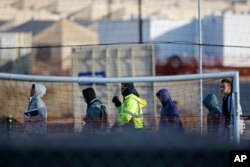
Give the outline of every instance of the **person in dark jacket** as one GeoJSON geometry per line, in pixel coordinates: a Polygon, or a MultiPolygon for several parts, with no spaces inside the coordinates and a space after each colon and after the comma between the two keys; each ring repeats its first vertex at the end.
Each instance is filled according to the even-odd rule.
{"type": "Polygon", "coordinates": [[[179,133],[184,131],[182,123],[179,116],[179,110],[176,104],[171,99],[169,91],[166,89],[160,89],[156,94],[157,97],[162,104],[161,114],[160,118],[159,127],[160,131],[165,130],[176,133],[177,132],[179,133]]]}
{"type": "MultiPolygon", "coordinates": [[[[222,104],[222,126],[221,124],[222,132],[222,136],[230,141],[232,141],[232,140],[234,136],[234,113],[235,105],[233,99],[232,92],[233,94],[233,87],[231,79],[225,78],[221,80],[220,90],[223,95],[222,104]]],[[[243,133],[245,128],[245,124],[243,120],[240,119],[239,122],[239,129],[241,136],[243,133]]],[[[238,104],[238,113],[240,117],[243,113],[242,114],[242,109],[240,104],[238,104]]]]}
{"type": "Polygon", "coordinates": [[[220,110],[217,98],[214,94],[209,94],[203,99],[203,103],[205,107],[206,107],[209,112],[207,116],[207,135],[210,136],[218,135],[219,125],[220,127],[221,110],[220,110]]]}
{"type": "Polygon", "coordinates": [[[85,123],[86,123],[84,127],[84,132],[91,132],[102,131],[106,131],[108,127],[107,115],[107,111],[106,107],[101,101],[96,98],[96,96],[95,92],[93,88],[87,88],[83,90],[82,89],[82,93],[86,103],[87,103],[87,108],[86,115],[84,119],[85,123]]]}

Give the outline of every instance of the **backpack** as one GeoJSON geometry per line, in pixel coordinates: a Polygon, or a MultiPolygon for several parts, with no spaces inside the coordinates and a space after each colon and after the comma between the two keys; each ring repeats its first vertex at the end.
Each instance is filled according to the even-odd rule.
{"type": "Polygon", "coordinates": [[[101,104],[100,106],[99,119],[100,119],[102,124],[105,123],[109,122],[107,120],[107,109],[105,105],[101,104]]]}
{"type": "Polygon", "coordinates": [[[105,105],[100,102],[100,111],[99,109],[100,113],[99,111],[100,126],[100,130],[102,131],[106,131],[108,128],[109,127],[108,122],[107,109],[105,105]]]}

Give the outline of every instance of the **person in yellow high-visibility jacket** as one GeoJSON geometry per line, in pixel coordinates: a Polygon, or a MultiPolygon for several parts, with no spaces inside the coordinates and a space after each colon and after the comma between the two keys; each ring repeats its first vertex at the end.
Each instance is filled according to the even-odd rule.
{"type": "Polygon", "coordinates": [[[121,92],[123,96],[123,102],[121,103],[117,96],[114,96],[112,100],[113,104],[114,103],[118,110],[118,114],[119,114],[116,126],[129,127],[130,124],[132,124],[135,129],[142,129],[143,127],[143,112],[142,108],[146,106],[147,103],[145,99],[140,98],[138,93],[136,89],[135,88],[133,83],[122,83],[121,92]]]}

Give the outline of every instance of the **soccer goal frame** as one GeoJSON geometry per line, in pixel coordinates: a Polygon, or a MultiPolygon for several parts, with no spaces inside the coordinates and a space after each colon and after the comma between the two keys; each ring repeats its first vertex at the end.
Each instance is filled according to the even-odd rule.
{"type": "MultiPolygon", "coordinates": [[[[157,76],[135,77],[130,77],[108,78],[85,77],[81,77],[51,76],[24,75],[20,74],[0,73],[0,80],[26,81],[39,82],[51,82],[72,83],[76,83],[80,84],[89,83],[97,84],[102,83],[111,83],[132,82],[157,82],[180,81],[184,81],[197,80],[208,79],[231,78],[232,78],[233,82],[233,91],[232,96],[233,94],[234,110],[234,127],[233,142],[237,144],[241,143],[240,142],[240,131],[239,126],[240,118],[239,111],[240,97],[239,74],[237,71],[231,71],[229,72],[218,72],[214,73],[196,74],[179,75],[173,76],[157,76]]],[[[203,112],[201,109],[200,114],[201,120],[203,116],[203,112]]],[[[200,103],[202,103],[202,98],[201,96],[200,103]]]]}

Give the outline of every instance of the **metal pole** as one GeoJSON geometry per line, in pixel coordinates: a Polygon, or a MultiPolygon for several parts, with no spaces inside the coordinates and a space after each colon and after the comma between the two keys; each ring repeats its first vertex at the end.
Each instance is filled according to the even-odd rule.
{"type": "Polygon", "coordinates": [[[237,72],[233,78],[233,94],[234,110],[234,122],[233,127],[234,125],[233,130],[233,140],[234,144],[240,144],[240,131],[239,127],[240,121],[240,114],[239,109],[240,101],[240,97],[239,92],[240,94],[239,77],[239,73],[237,72]]]}
{"type": "Polygon", "coordinates": [[[112,0],[107,0],[107,19],[110,20],[111,18],[111,8],[112,0]]]}
{"type": "MultiPolygon", "coordinates": [[[[202,70],[203,63],[202,58],[202,30],[201,13],[201,0],[198,0],[198,11],[199,33],[199,73],[201,74],[203,73],[202,70]]],[[[203,96],[203,82],[201,78],[199,83],[200,91],[200,121],[201,127],[200,125],[201,129],[201,137],[203,134],[203,106],[202,102],[203,96]]]]}
{"type": "Polygon", "coordinates": [[[142,44],[143,42],[143,41],[142,34],[143,36],[142,31],[142,25],[141,10],[141,0],[138,0],[138,24],[139,38],[139,43],[142,44]]]}
{"type": "Polygon", "coordinates": [[[104,78],[96,77],[81,77],[53,76],[31,75],[18,74],[4,73],[0,73],[0,80],[9,80],[22,81],[43,82],[53,82],[74,83],[80,83],[78,84],[85,83],[111,83],[132,82],[164,82],[177,81],[181,81],[205,79],[213,79],[234,77],[236,72],[236,71],[231,71],[226,72],[217,72],[213,73],[197,74],[187,74],[172,76],[155,76],[133,77],[108,77],[104,78]]]}

